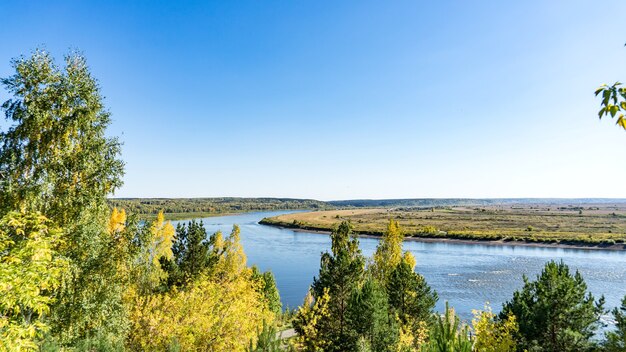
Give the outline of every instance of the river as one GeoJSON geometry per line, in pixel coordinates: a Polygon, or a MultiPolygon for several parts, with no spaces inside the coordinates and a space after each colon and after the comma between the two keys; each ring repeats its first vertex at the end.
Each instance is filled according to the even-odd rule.
{"type": "MultiPolygon", "coordinates": [[[[482,309],[488,301],[495,312],[499,311],[504,301],[511,299],[514,291],[523,285],[522,274],[534,279],[546,262],[552,259],[564,261],[573,270],[580,270],[590,290],[596,296],[605,295],[607,309],[619,306],[621,298],[626,294],[626,251],[612,251],[556,248],[552,247],[500,246],[453,243],[429,243],[413,241],[404,241],[404,249],[413,253],[417,260],[416,270],[425,277],[429,285],[438,292],[439,300],[436,309],[442,312],[447,300],[463,320],[471,320],[473,309],[482,309]]],[[[271,270],[274,274],[284,307],[293,308],[300,305],[314,276],[318,274],[320,255],[323,251],[330,250],[330,239],[328,235],[283,229],[257,224],[262,218],[283,214],[290,211],[261,212],[205,218],[201,219],[209,234],[220,230],[227,235],[235,223],[241,227],[241,240],[250,265],[255,264],[264,271],[271,270]]],[[[376,238],[360,238],[360,245],[363,252],[368,257],[372,255],[378,242],[376,238]]]]}

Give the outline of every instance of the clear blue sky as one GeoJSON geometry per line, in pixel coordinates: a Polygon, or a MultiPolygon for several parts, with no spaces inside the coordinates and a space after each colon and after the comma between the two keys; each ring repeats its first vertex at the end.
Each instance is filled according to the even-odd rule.
{"type": "Polygon", "coordinates": [[[124,187],[115,194],[121,197],[270,196],[327,199],[437,197],[626,197],[623,179],[626,174],[626,134],[610,120],[597,121],[598,102],[592,94],[598,84],[626,79],[626,33],[618,15],[626,12],[625,1],[210,1],[74,1],[0,1],[0,77],[11,74],[10,59],[42,46],[59,58],[71,48],[82,49],[101,85],[114,120],[109,132],[124,141],[123,158],[127,163],[124,187]]]}

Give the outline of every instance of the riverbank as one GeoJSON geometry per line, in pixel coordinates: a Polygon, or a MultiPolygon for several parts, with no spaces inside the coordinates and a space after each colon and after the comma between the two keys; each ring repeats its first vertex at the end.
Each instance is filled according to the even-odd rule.
{"type": "Polygon", "coordinates": [[[520,246],[622,251],[626,249],[623,233],[613,233],[611,229],[618,229],[623,226],[624,220],[614,221],[616,216],[603,213],[589,214],[583,217],[564,213],[545,212],[541,214],[516,211],[510,212],[496,212],[484,210],[474,212],[463,209],[460,214],[448,209],[438,215],[436,211],[422,212],[391,211],[386,209],[322,211],[283,215],[260,220],[260,224],[308,232],[316,232],[328,234],[338,221],[347,220],[352,222],[355,233],[364,236],[377,238],[383,235],[389,217],[398,220],[408,233],[404,240],[424,242],[442,242],[468,244],[520,246]],[[535,228],[527,223],[537,226],[552,227],[561,231],[556,231],[543,228],[535,228]],[[432,224],[448,226],[444,231],[432,224]],[[508,228],[503,228],[503,222],[508,228]]]}
{"type": "MultiPolygon", "coordinates": [[[[440,295],[440,303],[437,307],[437,311],[443,311],[447,300],[454,306],[461,319],[471,322],[473,310],[484,306],[485,301],[489,301],[495,310],[512,297],[513,291],[520,286],[524,274],[532,278],[541,271],[546,261],[553,259],[558,261],[562,260],[574,270],[579,270],[584,274],[590,290],[597,295],[605,294],[607,307],[619,306],[624,294],[623,290],[616,290],[626,282],[626,251],[578,250],[529,246],[493,245],[488,246],[481,242],[468,242],[476,245],[458,245],[451,242],[423,241],[414,238],[404,243],[403,249],[414,254],[418,263],[416,269],[440,295]]],[[[208,235],[220,231],[227,234],[231,231],[233,224],[241,224],[241,239],[249,264],[257,265],[262,271],[271,270],[274,274],[283,305],[292,308],[300,306],[310,286],[312,277],[319,275],[320,253],[330,249],[331,241],[327,231],[311,233],[297,229],[285,229],[257,224],[261,219],[283,215],[287,212],[262,212],[203,219],[208,235]]],[[[378,243],[378,237],[364,236],[360,238],[360,249],[367,255],[372,255],[378,243]]]]}
{"type": "MultiPolygon", "coordinates": [[[[562,242],[533,242],[522,240],[503,240],[471,239],[432,237],[406,236],[403,241],[410,241],[428,243],[444,243],[467,244],[476,244],[494,246],[516,246],[571,249],[597,250],[626,251],[626,244],[621,243],[611,244],[593,244],[581,242],[580,243],[570,242],[566,243],[562,242]]],[[[326,229],[318,229],[294,227],[288,224],[282,224],[264,221],[267,219],[262,219],[258,224],[279,228],[290,229],[297,232],[326,235],[330,234],[332,230],[326,229]]],[[[362,233],[358,231],[354,231],[359,237],[372,238],[380,238],[383,234],[362,233]]]]}

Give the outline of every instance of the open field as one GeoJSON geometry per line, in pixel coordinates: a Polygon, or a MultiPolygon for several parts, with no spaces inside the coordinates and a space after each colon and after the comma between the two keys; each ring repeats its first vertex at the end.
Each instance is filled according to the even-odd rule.
{"type": "Polygon", "coordinates": [[[289,214],[261,220],[264,224],[311,230],[329,231],[334,225],[343,220],[349,220],[354,226],[355,232],[362,234],[379,235],[383,233],[390,218],[398,220],[409,237],[465,239],[470,240],[514,241],[545,243],[578,244],[623,248],[626,240],[626,204],[595,204],[557,205],[543,204],[503,205],[479,207],[460,206],[456,207],[421,208],[386,208],[334,210],[289,214]]]}

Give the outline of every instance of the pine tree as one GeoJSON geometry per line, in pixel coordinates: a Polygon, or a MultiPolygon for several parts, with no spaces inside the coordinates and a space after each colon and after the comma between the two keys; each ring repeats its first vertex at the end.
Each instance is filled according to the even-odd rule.
{"type": "MultiPolygon", "coordinates": [[[[347,319],[348,324],[360,341],[362,337],[371,351],[379,352],[388,351],[396,351],[399,335],[398,326],[393,315],[389,313],[387,296],[384,288],[373,278],[366,280],[362,288],[355,290],[352,295],[348,306],[347,319]]],[[[353,350],[358,350],[357,345],[353,350]]]]}
{"type": "Polygon", "coordinates": [[[615,308],[612,312],[614,318],[616,322],[615,330],[610,332],[606,333],[606,338],[605,349],[610,352],[626,351],[626,295],[621,302],[621,307],[615,308]]]}
{"type": "Polygon", "coordinates": [[[453,309],[449,307],[446,301],[446,309],[444,317],[438,316],[431,330],[428,343],[420,350],[423,352],[472,352],[473,341],[470,336],[469,327],[461,323],[459,318],[456,315],[453,309]]]}
{"type": "Polygon", "coordinates": [[[420,274],[415,273],[411,265],[413,261],[409,259],[403,259],[400,264],[396,266],[390,275],[389,280],[386,286],[389,298],[389,305],[398,315],[403,324],[408,324],[417,330],[419,322],[427,322],[431,321],[434,307],[438,299],[437,293],[433,291],[420,274]]]}
{"type": "Polygon", "coordinates": [[[569,272],[569,267],[562,262],[549,261],[535,281],[531,281],[524,275],[524,285],[522,289],[515,292],[512,300],[505,303],[500,314],[500,319],[507,319],[509,314],[514,314],[519,325],[519,349],[526,349],[536,351],[584,351],[593,349],[595,344],[592,338],[599,325],[599,319],[603,311],[604,298],[602,297],[596,302],[593,295],[587,291],[587,285],[578,271],[573,275],[569,272]]]}
{"type": "Polygon", "coordinates": [[[256,341],[251,340],[246,352],[279,352],[284,350],[281,347],[281,340],[275,327],[275,326],[267,324],[267,322],[263,321],[262,327],[257,330],[257,334],[256,341]]]}
{"type": "Polygon", "coordinates": [[[184,250],[178,253],[178,258],[180,258],[179,264],[181,271],[185,273],[185,278],[190,280],[194,279],[209,267],[209,250],[210,244],[207,240],[207,233],[202,221],[198,222],[192,220],[187,227],[183,227],[181,234],[182,236],[181,240],[177,240],[177,245],[184,245],[184,250]]]}
{"type": "Polygon", "coordinates": [[[347,351],[355,344],[354,337],[348,324],[347,317],[349,302],[352,292],[363,284],[365,260],[359,248],[359,243],[357,237],[351,237],[352,227],[350,223],[344,221],[331,233],[331,253],[327,252],[322,254],[319,275],[314,279],[312,287],[313,295],[315,299],[321,298],[326,289],[330,297],[329,306],[330,318],[320,326],[320,334],[330,342],[327,351],[347,351]]]}
{"type": "Polygon", "coordinates": [[[201,274],[207,271],[211,264],[211,253],[210,249],[211,245],[210,240],[207,239],[207,233],[202,222],[193,220],[186,224],[178,224],[176,229],[172,247],[173,256],[172,260],[167,260],[163,259],[161,263],[164,269],[168,273],[167,282],[167,287],[178,286],[182,286],[198,277],[201,274]]]}

